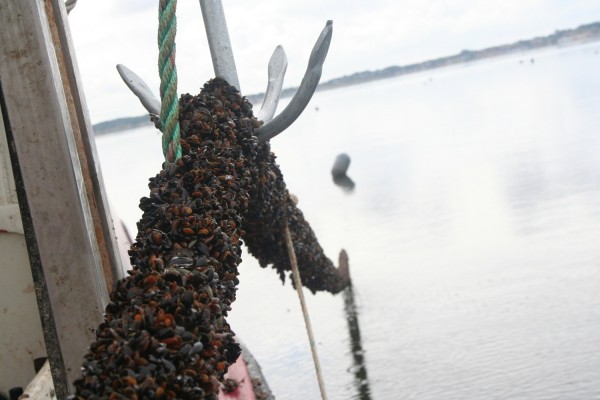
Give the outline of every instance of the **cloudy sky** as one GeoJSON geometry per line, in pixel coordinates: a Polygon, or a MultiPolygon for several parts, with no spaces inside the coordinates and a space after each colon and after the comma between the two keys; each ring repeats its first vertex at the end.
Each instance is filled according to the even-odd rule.
{"type": "MultiPolygon", "coordinates": [[[[284,87],[298,85],[304,73],[311,49],[326,21],[331,18],[334,22],[334,35],[321,79],[326,80],[364,70],[380,69],[392,65],[401,65],[457,53],[464,49],[474,50],[551,33],[558,29],[570,29],[586,23],[600,21],[600,6],[597,0],[376,0],[366,1],[344,0],[263,0],[259,1],[225,0],[223,2],[242,92],[248,94],[265,91],[267,79],[267,64],[273,50],[279,44],[283,45],[288,57],[288,67],[284,87]]],[[[81,0],[68,17],[92,123],[120,117],[142,115],[145,111],[122,82],[115,68],[116,63],[122,63],[137,73],[158,93],[157,40],[158,0],[81,0]]],[[[202,84],[214,75],[198,0],[179,0],[177,11],[177,65],[179,80],[178,93],[197,93],[202,84]]]]}

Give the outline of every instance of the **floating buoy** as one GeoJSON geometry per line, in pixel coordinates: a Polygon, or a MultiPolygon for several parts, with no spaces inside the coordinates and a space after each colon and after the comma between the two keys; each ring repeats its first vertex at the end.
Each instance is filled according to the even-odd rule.
{"type": "Polygon", "coordinates": [[[349,167],[351,159],[347,154],[341,152],[336,158],[333,166],[331,171],[334,183],[339,186],[348,191],[352,191],[355,187],[355,183],[347,175],[347,171],[349,167]]]}

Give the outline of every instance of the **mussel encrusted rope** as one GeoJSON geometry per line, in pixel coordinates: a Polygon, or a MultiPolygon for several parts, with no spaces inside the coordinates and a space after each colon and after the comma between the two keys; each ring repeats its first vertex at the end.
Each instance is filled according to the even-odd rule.
{"type": "Polygon", "coordinates": [[[225,318],[235,298],[241,252],[242,238],[247,237],[250,251],[257,256],[262,266],[274,263],[280,274],[289,268],[289,261],[280,260],[280,254],[287,254],[282,231],[287,219],[299,256],[301,273],[311,290],[340,291],[348,282],[348,276],[340,273],[324,256],[311,229],[290,199],[280,171],[268,144],[259,144],[254,131],[260,124],[253,116],[250,104],[222,79],[208,81],[198,96],[183,95],[180,100],[180,114],[182,157],[174,164],[164,163],[164,169],[149,182],[150,195],[141,199],[142,218],[138,223],[137,237],[129,252],[133,268],[127,277],[119,281],[110,296],[111,301],[82,367],[82,377],[75,382],[77,399],[216,399],[226,369],[237,359],[240,349],[225,318]]]}

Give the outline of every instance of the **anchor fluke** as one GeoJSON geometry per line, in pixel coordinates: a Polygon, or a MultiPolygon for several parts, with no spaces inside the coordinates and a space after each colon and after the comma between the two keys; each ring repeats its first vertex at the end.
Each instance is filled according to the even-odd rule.
{"type": "Polygon", "coordinates": [[[259,141],[264,142],[274,137],[283,131],[293,123],[299,116],[305,108],[315,91],[319,82],[322,71],[322,67],[328,51],[332,36],[333,28],[331,20],[328,20],[313,48],[306,72],[296,93],[286,108],[272,120],[259,128],[257,134],[259,141]]]}
{"type": "Polygon", "coordinates": [[[161,102],[154,95],[149,87],[139,76],[122,64],[118,64],[117,69],[120,75],[123,80],[133,93],[137,96],[144,107],[149,113],[154,120],[160,116],[161,102]]]}
{"type": "Polygon", "coordinates": [[[268,84],[263,102],[260,110],[257,116],[257,119],[266,122],[270,121],[274,116],[280,97],[284,78],[288,63],[285,52],[282,46],[277,46],[272,55],[268,67],[268,84]]]}

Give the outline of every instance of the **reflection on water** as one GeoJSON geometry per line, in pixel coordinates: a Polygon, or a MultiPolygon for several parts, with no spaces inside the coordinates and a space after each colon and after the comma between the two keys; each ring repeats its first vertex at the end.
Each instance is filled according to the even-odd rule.
{"type": "Polygon", "coordinates": [[[353,180],[346,175],[335,175],[337,176],[333,176],[333,181],[337,186],[341,187],[344,191],[348,192],[352,192],[355,188],[355,184],[353,180]]]}
{"type": "Polygon", "coordinates": [[[333,166],[331,171],[333,179],[333,182],[347,192],[352,192],[355,187],[354,181],[347,176],[347,171],[349,167],[351,161],[350,156],[344,153],[340,153],[336,158],[333,166]]]}
{"type": "Polygon", "coordinates": [[[353,366],[351,369],[354,374],[354,382],[357,388],[358,395],[355,398],[359,400],[371,400],[370,387],[367,374],[367,367],[365,362],[364,351],[362,346],[358,316],[358,311],[355,302],[352,284],[345,289],[343,294],[344,298],[344,307],[350,338],[350,347],[353,359],[353,366]]]}
{"type": "MultiPolygon", "coordinates": [[[[345,316],[342,296],[318,294],[307,299],[329,399],[360,398],[363,378],[356,375],[364,368],[369,397],[376,399],[462,400],[469,399],[600,399],[600,246],[600,131],[600,43],[574,48],[549,50],[535,54],[535,64],[518,62],[522,55],[318,93],[307,110],[288,131],[271,141],[290,191],[299,196],[299,205],[329,255],[336,255],[343,246],[349,254],[356,301],[360,306],[360,352],[348,352],[358,344],[345,316]],[[358,184],[350,196],[331,181],[331,162],[343,150],[352,155],[351,177],[358,184]]],[[[282,286],[273,270],[260,268],[255,260],[244,252],[237,298],[228,320],[261,365],[277,398],[293,400],[320,398],[296,295],[289,284],[282,286]]],[[[147,130],[98,138],[98,146],[109,197],[132,232],[139,215],[138,198],[147,194],[147,179],[158,172],[161,162],[160,137],[147,130]]]]}

